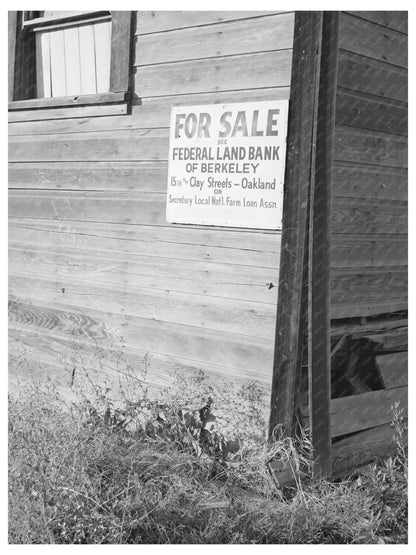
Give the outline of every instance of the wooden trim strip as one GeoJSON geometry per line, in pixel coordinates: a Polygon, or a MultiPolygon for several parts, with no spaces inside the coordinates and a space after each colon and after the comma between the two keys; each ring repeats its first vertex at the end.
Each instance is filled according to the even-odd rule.
{"type": "Polygon", "coordinates": [[[17,26],[18,16],[16,11],[9,11],[8,14],[8,98],[9,102],[13,100],[14,87],[15,83],[15,64],[16,54],[17,32],[17,26]]]}
{"type": "MultiPolygon", "coordinates": [[[[56,120],[69,120],[72,124],[82,118],[85,122],[85,118],[92,118],[96,119],[103,116],[113,116],[124,115],[128,113],[128,103],[126,101],[107,104],[96,104],[55,107],[48,107],[36,109],[20,110],[9,111],[9,124],[14,125],[29,122],[56,122],[56,120]]],[[[40,132],[37,137],[45,137],[40,132]]],[[[14,136],[11,133],[10,137],[14,136]]]]}
{"type": "Polygon", "coordinates": [[[133,12],[129,11],[112,11],[112,18],[111,55],[110,78],[110,92],[128,91],[130,88],[130,61],[132,57],[132,47],[131,33],[133,16],[133,12]]]}
{"type": "Polygon", "coordinates": [[[317,87],[317,77],[319,73],[321,35],[322,31],[322,12],[297,12],[295,18],[291,89],[289,108],[289,121],[283,209],[282,242],[275,342],[269,435],[272,440],[276,425],[282,425],[284,434],[292,435],[294,431],[296,389],[302,364],[301,347],[302,324],[304,316],[301,312],[306,252],[307,222],[309,209],[308,202],[312,175],[311,167],[314,151],[314,139],[318,92],[317,87]]]}
{"type": "Polygon", "coordinates": [[[111,22],[111,15],[96,17],[79,21],[71,22],[71,21],[63,23],[58,23],[35,28],[30,30],[35,33],[40,33],[45,31],[58,30],[64,29],[69,27],[74,28],[90,24],[105,22],[111,22]]]}
{"type": "Polygon", "coordinates": [[[107,10],[98,11],[72,12],[63,16],[58,15],[46,17],[40,17],[23,21],[23,28],[26,29],[36,31],[47,26],[62,26],[69,23],[75,24],[76,23],[83,23],[87,21],[101,19],[102,17],[111,18],[111,13],[107,10]]]}
{"type": "Polygon", "coordinates": [[[69,106],[75,106],[118,103],[129,100],[129,93],[125,91],[123,92],[114,92],[95,94],[63,97],[43,98],[9,102],[8,107],[9,111],[22,110],[36,109],[53,108],[69,106]]]}
{"type": "Polygon", "coordinates": [[[308,338],[309,342],[309,390],[309,409],[312,439],[315,455],[315,472],[321,476],[331,476],[331,426],[330,403],[331,396],[330,313],[330,281],[329,277],[330,257],[329,251],[330,235],[330,210],[334,147],[335,113],[337,74],[337,60],[339,29],[339,14],[335,12],[324,12],[323,19],[322,44],[320,76],[314,187],[311,194],[310,245],[310,258],[309,291],[310,313],[308,338]]]}

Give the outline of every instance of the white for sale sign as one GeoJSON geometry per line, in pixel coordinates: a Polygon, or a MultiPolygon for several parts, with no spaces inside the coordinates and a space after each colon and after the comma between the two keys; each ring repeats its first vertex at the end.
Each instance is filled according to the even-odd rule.
{"type": "Polygon", "coordinates": [[[281,229],[288,108],[288,100],[182,107],[173,107],[171,115],[169,165],[166,217],[168,222],[263,229],[281,229]]]}

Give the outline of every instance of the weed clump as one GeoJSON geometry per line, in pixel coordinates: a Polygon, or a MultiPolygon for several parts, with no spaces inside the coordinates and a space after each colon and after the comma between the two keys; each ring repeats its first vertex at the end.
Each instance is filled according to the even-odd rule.
{"type": "Polygon", "coordinates": [[[9,398],[9,543],[118,544],[188,543],[192,544],[355,543],[403,543],[407,541],[407,453],[404,422],[398,406],[393,417],[396,432],[397,454],[340,483],[313,480],[310,463],[312,450],[306,434],[297,440],[278,438],[272,445],[266,442],[266,392],[255,382],[238,388],[225,384],[213,384],[202,372],[193,377],[177,375],[177,388],[163,391],[155,398],[150,398],[142,380],[124,382],[119,400],[113,397],[110,388],[97,386],[89,375],[86,382],[78,382],[78,400],[69,403],[52,389],[33,384],[20,389],[19,394],[9,398]],[[268,467],[271,461],[282,461],[293,472],[294,482],[290,488],[281,488],[268,467]]]}

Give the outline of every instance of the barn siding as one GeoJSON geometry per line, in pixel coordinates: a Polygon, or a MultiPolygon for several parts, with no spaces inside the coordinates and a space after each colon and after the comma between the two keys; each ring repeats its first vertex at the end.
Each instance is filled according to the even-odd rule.
{"type": "Polygon", "coordinates": [[[340,14],[340,42],[337,97],[333,187],[332,195],[331,266],[331,317],[336,318],[377,315],[407,309],[407,26],[404,12],[356,12],[340,14]]]}
{"type": "Polygon", "coordinates": [[[267,384],[271,381],[277,287],[280,254],[280,233],[171,225],[165,221],[169,120],[171,106],[289,98],[294,15],[290,12],[137,12],[134,42],[135,53],[133,64],[134,97],[131,115],[84,118],[83,108],[59,109],[27,111],[27,121],[12,121],[9,125],[10,295],[10,330],[12,341],[24,342],[31,350],[32,357],[49,368],[65,352],[93,349],[98,345],[118,346],[135,366],[141,366],[146,353],[153,355],[148,380],[164,386],[177,369],[202,370],[236,380],[256,378],[267,384]]]}
{"type": "MultiPolygon", "coordinates": [[[[392,419],[394,403],[399,403],[403,417],[407,418],[407,321],[392,313],[407,310],[408,267],[407,262],[407,18],[406,12],[353,12],[340,15],[340,32],[332,206],[331,241],[331,304],[332,334],[338,338],[348,336],[353,342],[364,337],[374,345],[375,365],[383,389],[356,394],[332,400],[332,436],[335,440],[333,452],[335,459],[334,467],[338,470],[362,463],[393,449],[393,429],[388,424],[392,419]],[[361,317],[352,324],[337,318],[361,317]],[[366,317],[376,317],[366,321],[366,317]]],[[[338,378],[335,371],[333,366],[332,378],[338,378]]],[[[358,369],[357,377],[365,369],[358,369]]]]}

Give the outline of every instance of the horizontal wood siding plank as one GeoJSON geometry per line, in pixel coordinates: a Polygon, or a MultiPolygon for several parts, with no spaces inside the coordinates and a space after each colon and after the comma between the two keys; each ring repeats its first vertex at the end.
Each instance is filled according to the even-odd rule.
{"type": "Polygon", "coordinates": [[[151,162],[135,162],[73,162],[63,165],[59,162],[45,163],[14,163],[9,165],[9,188],[68,190],[92,190],[126,192],[143,192],[166,193],[168,168],[166,162],[159,161],[151,162]]]}
{"type": "MultiPolygon", "coordinates": [[[[404,411],[404,417],[407,417],[408,399],[408,388],[405,386],[387,390],[378,390],[355,395],[348,396],[331,400],[331,432],[332,438],[336,438],[348,434],[391,423],[393,419],[393,407],[394,403],[399,402],[404,411]]],[[[303,407],[302,411],[305,421],[307,421],[307,407],[303,407]]]]}
{"type": "Polygon", "coordinates": [[[333,445],[333,478],[340,478],[351,475],[351,471],[356,470],[359,466],[371,463],[378,459],[378,457],[395,454],[396,446],[393,438],[394,430],[390,424],[382,424],[384,425],[374,427],[355,433],[344,438],[336,439],[333,445]]]}
{"type": "Polygon", "coordinates": [[[374,59],[378,60],[402,67],[407,67],[408,62],[407,55],[408,47],[407,40],[407,36],[394,30],[384,28],[380,26],[350,14],[342,13],[340,17],[339,42],[340,48],[374,59]]]}
{"type": "Polygon", "coordinates": [[[376,270],[379,266],[384,268],[401,266],[406,268],[408,261],[408,246],[407,235],[389,235],[367,234],[362,236],[358,234],[335,234],[331,235],[330,258],[331,269],[349,269],[353,268],[358,272],[362,269],[374,267],[376,270]]]}
{"type": "Polygon", "coordinates": [[[408,130],[408,115],[407,104],[378,97],[369,97],[357,92],[349,91],[342,89],[338,89],[337,93],[336,112],[336,124],[358,128],[384,132],[407,136],[408,130]]]}
{"type": "Polygon", "coordinates": [[[367,20],[382,26],[399,31],[403,33],[407,34],[408,30],[408,16],[406,11],[355,11],[350,13],[356,16],[367,20]]]}
{"type": "Polygon", "coordinates": [[[134,193],[125,194],[93,192],[61,192],[57,195],[52,192],[45,191],[13,190],[9,196],[9,215],[16,217],[35,217],[44,219],[107,222],[130,224],[166,225],[165,214],[165,196],[151,193],[146,194],[134,193]]]}
{"type": "Polygon", "coordinates": [[[144,160],[156,160],[160,159],[167,160],[169,141],[167,130],[125,130],[103,133],[59,135],[50,135],[38,137],[31,136],[19,137],[11,137],[9,141],[9,161],[14,162],[67,161],[77,161],[144,160]]]}
{"type": "Polygon", "coordinates": [[[356,302],[352,299],[347,302],[343,303],[332,304],[330,310],[331,318],[332,320],[348,318],[368,317],[382,315],[389,315],[389,317],[393,317],[395,313],[408,310],[408,301],[403,296],[397,297],[390,297],[384,298],[380,301],[375,300],[363,302],[363,303],[356,302]]]}
{"type": "Polygon", "coordinates": [[[290,83],[292,50],[281,51],[216,58],[140,67],[134,72],[135,92],[139,97],[148,97],[181,94],[215,92],[221,90],[237,90],[267,87],[287,87],[290,83]]]}
{"type": "Polygon", "coordinates": [[[390,318],[382,318],[374,320],[370,320],[361,322],[354,321],[344,322],[331,322],[331,333],[333,337],[340,337],[343,335],[352,335],[354,339],[367,336],[371,339],[371,335],[386,334],[390,334],[393,336],[401,330],[408,327],[408,318],[396,317],[390,318]]]}
{"type": "MultiPolygon", "coordinates": [[[[54,389],[60,393],[66,400],[76,401],[76,395],[71,386],[74,365],[70,366],[70,357],[64,353],[62,343],[52,340],[48,341],[42,334],[27,333],[26,330],[21,330],[9,327],[8,334],[9,365],[8,374],[8,392],[13,395],[21,393],[22,385],[27,383],[29,376],[31,381],[42,383],[53,383],[54,389]]],[[[117,387],[117,372],[110,372],[103,367],[99,368],[98,361],[96,361],[97,368],[94,368],[94,374],[95,384],[108,382],[117,387]]],[[[78,367],[77,383],[83,372],[78,367]]]]}
{"type": "Polygon", "coordinates": [[[335,162],[333,169],[333,185],[332,192],[333,196],[384,199],[407,201],[408,195],[408,177],[407,170],[402,168],[390,168],[373,166],[359,165],[353,163],[335,162]]]}
{"type": "MultiPolygon", "coordinates": [[[[30,363],[35,362],[35,369],[31,363],[30,370],[39,372],[39,366],[44,369],[45,365],[54,367],[56,372],[61,374],[58,378],[66,389],[65,393],[68,394],[68,386],[71,382],[73,369],[76,368],[75,377],[77,384],[84,374],[86,365],[91,377],[108,380],[116,389],[127,374],[131,376],[143,379],[145,374],[145,366],[144,357],[150,353],[130,345],[125,347],[116,344],[112,345],[104,344],[98,341],[78,340],[54,333],[50,330],[34,329],[28,326],[20,326],[13,324],[9,329],[9,337],[18,344],[17,348],[19,353],[22,347],[27,349],[30,354],[30,363]]],[[[150,363],[147,368],[146,383],[150,385],[150,393],[157,393],[153,387],[179,386],[177,375],[197,376],[202,371],[209,374],[214,380],[232,381],[235,385],[252,378],[250,372],[241,368],[237,375],[231,374],[229,368],[220,365],[201,362],[196,363],[183,357],[175,357],[152,352],[150,356],[150,363]]],[[[271,373],[264,369],[259,368],[256,377],[263,385],[270,386],[271,373]]]]}
{"type": "MultiPolygon", "coordinates": [[[[31,245],[17,245],[10,243],[9,256],[10,271],[20,274],[54,276],[62,282],[61,288],[67,289],[72,279],[91,281],[97,285],[101,283],[125,287],[155,289],[158,295],[166,295],[170,292],[188,293],[191,295],[212,296],[224,299],[239,299],[248,302],[260,302],[275,305],[277,293],[277,287],[270,287],[270,283],[278,283],[278,269],[253,266],[248,265],[243,268],[238,264],[202,261],[180,258],[180,253],[173,253],[171,257],[165,256],[156,247],[153,255],[138,255],[127,251],[123,253],[91,251],[87,249],[61,248],[31,245]]],[[[193,256],[197,257],[198,251],[193,256]]]]}
{"type": "Polygon", "coordinates": [[[406,269],[400,271],[372,270],[371,268],[366,271],[357,269],[357,273],[346,273],[339,270],[331,272],[330,295],[332,304],[351,302],[357,304],[372,303],[377,302],[382,305],[383,300],[391,298],[402,298],[405,303],[407,300],[407,294],[408,282],[406,269]]]}
{"type": "MultiPolygon", "coordinates": [[[[182,258],[187,258],[188,246],[197,245],[207,248],[218,248],[218,252],[226,252],[226,260],[230,261],[227,249],[232,248],[241,250],[248,259],[251,252],[265,253],[270,258],[280,254],[281,232],[258,232],[254,230],[247,230],[243,231],[229,228],[225,229],[213,227],[183,226],[175,226],[155,228],[150,226],[82,222],[45,220],[29,218],[15,219],[10,217],[9,221],[10,229],[10,240],[21,240],[25,243],[39,243],[64,245],[82,248],[93,248],[97,245],[100,252],[107,250],[122,251],[143,253],[142,249],[147,245],[169,246],[169,252],[176,248],[180,248],[183,254],[182,258]]],[[[204,257],[208,260],[212,257],[212,252],[206,249],[204,257]]]]}
{"type": "Polygon", "coordinates": [[[356,54],[340,50],[339,54],[338,77],[338,86],[352,90],[392,99],[404,102],[407,102],[408,94],[408,78],[406,69],[391,65],[356,54]]]}
{"type": "Polygon", "coordinates": [[[18,297],[9,304],[9,317],[12,327],[19,326],[34,331],[38,329],[44,332],[49,330],[53,333],[76,339],[94,340],[112,345],[135,345],[145,352],[161,354],[178,357],[183,357],[196,363],[211,363],[230,368],[230,377],[239,375],[240,369],[253,371],[253,368],[262,367],[272,369],[272,346],[269,340],[249,337],[227,332],[218,333],[217,331],[190,326],[143,319],[127,315],[123,316],[96,310],[85,311],[75,306],[73,310],[64,309],[59,305],[49,302],[35,305],[22,302],[18,297]]]}
{"type": "MultiPolygon", "coordinates": [[[[9,327],[9,349],[12,361],[16,360],[16,364],[11,363],[9,370],[9,389],[16,388],[19,392],[19,386],[30,375],[33,380],[43,382],[48,381],[53,383],[55,388],[68,400],[77,400],[76,389],[81,388],[84,394],[89,395],[85,386],[87,372],[97,385],[105,384],[110,387],[114,396],[120,393],[120,383],[130,375],[130,385],[135,383],[137,379],[144,379],[144,353],[139,352],[131,353],[130,350],[113,347],[106,349],[94,342],[78,341],[44,331],[31,331],[27,327],[9,327]],[[25,365],[21,365],[22,356],[25,356],[25,365]]],[[[164,376],[159,364],[164,363],[166,372],[166,360],[159,360],[155,361],[153,356],[152,361],[156,363],[157,368],[152,368],[147,377],[146,383],[152,393],[155,388],[151,386],[165,387],[172,385],[174,368],[173,363],[164,376]],[[167,379],[171,371],[173,375],[167,379]]],[[[192,371],[190,367],[181,371],[192,371]]]]}
{"type": "MultiPolygon", "coordinates": [[[[386,325],[385,330],[375,330],[371,333],[363,333],[357,332],[353,335],[352,339],[363,337],[367,340],[375,344],[374,350],[377,355],[383,355],[387,353],[400,352],[408,351],[408,325],[406,323],[400,327],[395,329],[386,325]]],[[[404,383],[396,385],[405,385],[404,383]]]]}
{"type": "Polygon", "coordinates": [[[41,219],[37,227],[34,219],[29,225],[23,219],[19,226],[19,221],[10,225],[9,238],[11,243],[36,246],[44,245],[48,248],[69,248],[96,251],[100,253],[128,253],[132,255],[157,256],[172,259],[203,261],[214,263],[236,264],[276,269],[279,263],[279,250],[281,238],[279,234],[239,233],[227,230],[206,231],[199,229],[170,227],[166,230],[162,227],[127,226],[126,231],[121,229],[125,226],[110,225],[100,229],[100,224],[95,229],[95,224],[83,224],[77,221],[72,222],[57,220],[55,226],[44,227],[41,219]],[[129,227],[136,228],[129,233],[129,227]]]}
{"type": "Polygon", "coordinates": [[[291,49],[293,45],[294,13],[288,13],[253,19],[236,20],[232,22],[207,26],[196,29],[191,28],[162,33],[157,38],[152,35],[141,35],[136,38],[136,50],[135,65],[139,66],[196,59],[208,58],[276,50],[291,49]]]}
{"type": "MultiPolygon", "coordinates": [[[[41,233],[20,233],[11,228],[10,233],[10,245],[21,249],[32,248],[48,249],[65,252],[67,256],[79,254],[79,251],[85,252],[87,256],[100,256],[112,258],[116,263],[118,255],[123,262],[131,256],[132,263],[136,260],[135,256],[141,256],[183,261],[202,262],[206,264],[224,264],[242,266],[252,266],[261,270],[268,268],[274,270],[278,267],[279,259],[278,255],[267,248],[267,243],[261,241],[261,236],[257,236],[259,242],[254,248],[252,238],[248,238],[247,243],[240,247],[217,245],[212,241],[210,245],[204,245],[175,241],[176,230],[172,228],[171,233],[172,237],[170,241],[164,241],[158,229],[153,229],[154,241],[146,240],[135,242],[131,240],[122,240],[108,236],[101,239],[100,235],[82,236],[70,231],[63,234],[54,233],[54,237],[41,233]],[[18,243],[16,239],[26,236],[28,240],[18,243]]],[[[138,266],[150,263],[150,258],[145,260],[138,260],[138,266]]],[[[276,244],[280,244],[280,238],[276,238],[276,244]]],[[[221,240],[221,234],[216,239],[221,240]]],[[[238,267],[233,270],[238,273],[238,267]]],[[[242,243],[245,238],[241,236],[242,243]]]]}
{"type": "Polygon", "coordinates": [[[266,100],[289,100],[290,90],[289,84],[285,86],[266,87],[261,89],[252,88],[248,88],[241,90],[235,90],[225,91],[221,90],[204,93],[197,93],[182,95],[180,94],[157,97],[136,99],[132,104],[132,117],[137,117],[144,127],[169,127],[170,123],[170,114],[172,106],[184,106],[206,104],[215,104],[239,102],[250,102],[266,100]]]}
{"type": "Polygon", "coordinates": [[[265,16],[280,12],[266,11],[138,11],[136,16],[137,20],[136,30],[136,34],[142,34],[157,33],[177,29],[181,29],[198,26],[215,24],[242,19],[265,16]]]}
{"type": "Polygon", "coordinates": [[[393,418],[392,406],[398,401],[407,414],[407,402],[408,392],[407,387],[401,387],[389,390],[380,390],[331,400],[331,425],[332,437],[337,437],[350,433],[381,425],[390,423],[393,418]]]}
{"type": "Polygon", "coordinates": [[[331,233],[346,234],[365,234],[369,233],[376,234],[391,233],[406,234],[408,225],[407,218],[407,203],[388,199],[371,199],[361,198],[335,197],[332,199],[331,220],[331,233]]]}
{"type": "Polygon", "coordinates": [[[334,160],[337,161],[377,165],[382,166],[405,168],[407,167],[407,139],[394,135],[382,133],[337,126],[335,130],[335,145],[334,160]]]}
{"type": "Polygon", "coordinates": [[[138,117],[131,116],[127,117],[119,116],[109,116],[105,118],[95,117],[70,117],[67,119],[57,119],[53,117],[53,109],[50,115],[47,119],[38,121],[25,121],[9,122],[8,131],[10,136],[17,136],[61,134],[86,133],[100,131],[105,132],[126,129],[134,129],[147,128],[150,126],[143,125],[138,117]]]}

